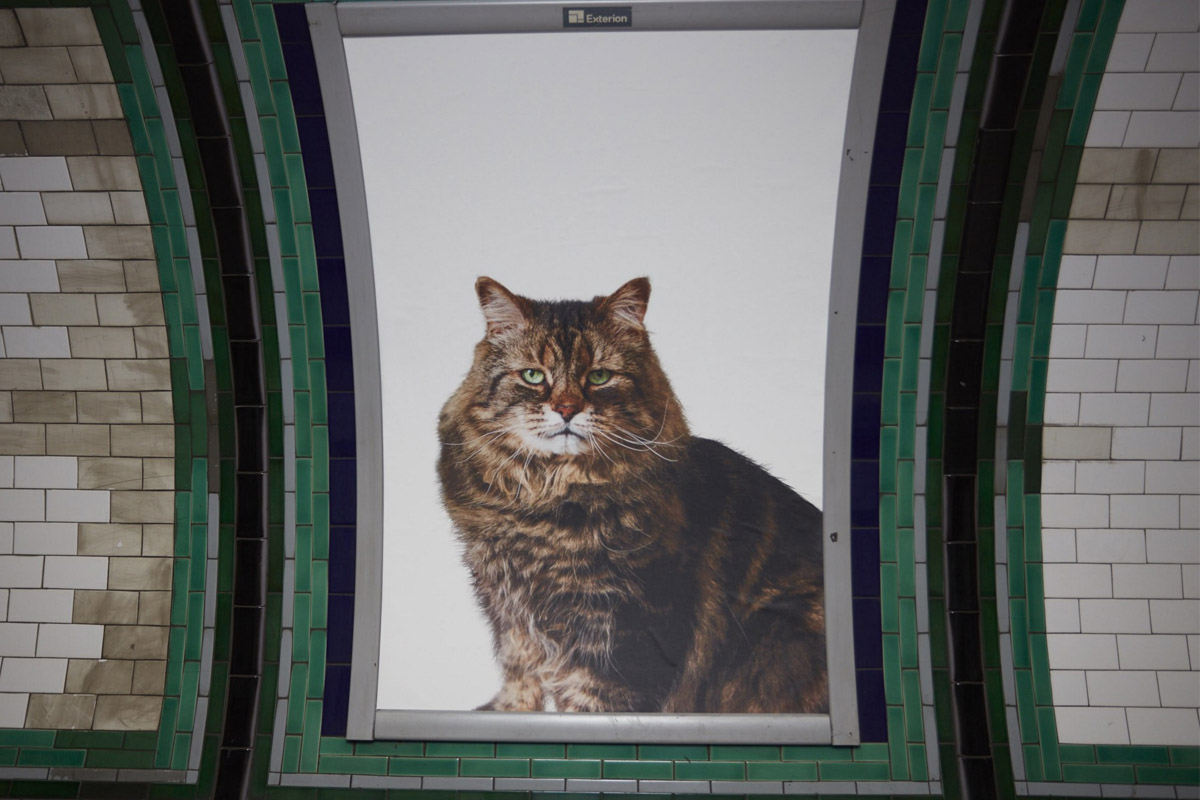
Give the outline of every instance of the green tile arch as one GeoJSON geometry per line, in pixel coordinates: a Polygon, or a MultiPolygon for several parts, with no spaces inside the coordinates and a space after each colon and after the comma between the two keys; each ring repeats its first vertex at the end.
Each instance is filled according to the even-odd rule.
{"type": "Polygon", "coordinates": [[[1012,619],[1017,708],[1028,780],[1121,784],[1168,782],[1195,785],[1200,783],[1200,770],[1170,770],[1160,775],[1154,771],[1167,763],[1196,763],[1200,758],[1200,747],[1101,746],[1060,744],[1054,722],[1049,666],[1045,643],[1044,596],[1041,571],[1040,478],[1042,408],[1056,285],[1071,198],[1097,92],[1124,6],[1124,0],[1084,0],[1072,33],[1063,76],[1055,100],[1033,206],[1034,210],[1019,292],[1018,340],[1025,343],[1014,355],[1012,390],[1025,400],[1012,402],[1009,429],[1024,431],[1023,452],[1009,459],[1007,488],[1010,615],[1012,619]],[[1028,639],[1018,644],[1018,631],[1028,639]]]}

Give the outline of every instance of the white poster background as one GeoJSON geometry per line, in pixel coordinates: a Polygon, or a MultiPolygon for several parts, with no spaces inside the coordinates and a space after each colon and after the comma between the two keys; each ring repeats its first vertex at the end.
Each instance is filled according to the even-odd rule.
{"type": "Polygon", "coordinates": [[[528,297],[590,299],[643,274],[654,284],[645,323],[695,435],[718,439],[753,458],[820,508],[821,504],[825,343],[835,201],[855,39],[855,31],[752,31],[748,32],[644,32],[365,38],[345,40],[364,169],[379,321],[384,441],[384,558],[378,707],[394,709],[469,709],[489,700],[501,684],[487,625],[476,604],[450,522],[441,504],[436,473],[438,411],[467,371],[484,328],[473,289],[475,277],[487,274],[528,297]]]}

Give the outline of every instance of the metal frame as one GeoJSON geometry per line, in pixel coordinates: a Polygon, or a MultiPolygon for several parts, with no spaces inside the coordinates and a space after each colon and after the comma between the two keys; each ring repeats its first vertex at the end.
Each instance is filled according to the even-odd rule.
{"type": "MultiPolygon", "coordinates": [[[[383,537],[380,354],[377,336],[353,336],[358,460],[369,468],[358,470],[357,507],[356,599],[347,738],[357,740],[414,738],[433,740],[613,741],[856,745],[859,741],[850,574],[850,446],[853,360],[841,357],[826,358],[824,481],[826,636],[831,708],[830,715],[595,714],[380,710],[376,708],[381,607],[383,537]]],[[[895,0],[644,0],[632,2],[633,30],[859,29],[851,86],[835,223],[827,353],[853,352],[865,207],[876,119],[895,0]]],[[[375,2],[306,5],[328,125],[345,248],[349,299],[358,332],[377,331],[373,262],[359,142],[343,41],[343,37],[547,32],[572,33],[563,24],[563,10],[575,6],[544,0],[446,0],[431,2],[375,2]]]]}

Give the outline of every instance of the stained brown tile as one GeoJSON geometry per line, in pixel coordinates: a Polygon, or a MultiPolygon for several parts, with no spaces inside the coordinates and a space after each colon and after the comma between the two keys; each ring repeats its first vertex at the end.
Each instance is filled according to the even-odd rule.
{"type": "Polygon", "coordinates": [[[20,123],[13,121],[0,121],[0,155],[26,155],[28,151],[21,132],[20,123]]]}
{"type": "Polygon", "coordinates": [[[12,455],[46,455],[47,447],[45,424],[29,424],[11,423],[0,426],[0,452],[12,455]]]}
{"type": "Polygon", "coordinates": [[[117,156],[124,155],[134,155],[132,144],[125,120],[93,120],[93,128],[100,154],[117,156]]]}
{"type": "Polygon", "coordinates": [[[91,359],[73,358],[71,359],[42,359],[41,363],[43,387],[49,390],[103,390],[109,388],[103,360],[91,359]]]}
{"type": "Polygon", "coordinates": [[[66,47],[28,47],[24,48],[0,48],[0,71],[6,84],[46,84],[73,83],[77,80],[73,64],[66,47]]]}
{"type": "Polygon", "coordinates": [[[30,294],[29,299],[33,325],[75,326],[98,325],[98,320],[94,296],[89,294],[30,294]]]}
{"type": "Polygon", "coordinates": [[[166,661],[148,661],[144,660],[135,662],[135,666],[132,693],[142,695],[161,695],[164,690],[166,661]]]}
{"type": "Polygon", "coordinates": [[[130,558],[114,558],[109,560],[108,587],[114,590],[169,590],[171,586],[172,570],[172,560],[168,558],[134,557],[130,558]]]}
{"type": "Polygon", "coordinates": [[[80,523],[76,547],[79,555],[116,556],[140,556],[142,532],[140,525],[124,523],[80,523]]]}
{"type": "Polygon", "coordinates": [[[95,22],[90,10],[86,8],[23,8],[15,10],[27,43],[31,46],[76,45],[102,45],[95,22]]]}
{"type": "Polygon", "coordinates": [[[121,261],[87,259],[89,260],[61,260],[56,263],[60,287],[63,292],[124,292],[126,288],[124,272],[121,261]]]}
{"type": "MultiPolygon", "coordinates": [[[[140,424],[142,425],[114,425],[112,436],[113,449],[111,454],[119,456],[174,457],[174,433],[173,426],[140,424]]],[[[134,520],[138,521],[162,521],[160,520],[134,520]]]]}
{"type": "Polygon", "coordinates": [[[149,423],[172,424],[174,420],[172,405],[172,398],[170,392],[141,392],[142,410],[142,422],[149,423]]]}
{"type": "Polygon", "coordinates": [[[174,530],[172,525],[162,524],[143,524],[142,529],[142,555],[147,556],[173,556],[174,530]]]}
{"type": "Polygon", "coordinates": [[[175,464],[173,459],[161,458],[157,459],[149,458],[143,460],[143,488],[147,490],[174,490],[174,480],[175,464]]]}
{"type": "Polygon", "coordinates": [[[157,730],[162,702],[161,698],[145,696],[131,696],[110,695],[98,697],[96,704],[94,730],[139,730],[150,731],[157,730]]]}
{"type": "Polygon", "coordinates": [[[130,292],[158,292],[160,288],[160,281],[156,262],[148,260],[125,260],[124,264],[128,288],[130,292]]]}
{"type": "Polygon", "coordinates": [[[138,597],[137,592],[95,590],[75,590],[72,619],[74,623],[91,624],[136,624],[138,597]]]}
{"type": "Polygon", "coordinates": [[[91,123],[85,120],[55,120],[47,121],[29,120],[21,123],[21,127],[30,155],[51,156],[84,155],[96,154],[98,151],[91,123]]]}
{"type": "Polygon", "coordinates": [[[72,659],[67,666],[66,691],[70,693],[111,694],[127,694],[131,692],[134,670],[134,662],[117,660],[92,660],[72,659]]]}
{"type": "Polygon", "coordinates": [[[103,46],[74,46],[69,48],[70,57],[79,81],[87,83],[109,83],[114,81],[103,46]]]}
{"type": "Polygon", "coordinates": [[[171,593],[167,591],[145,591],[140,592],[138,621],[139,625],[164,626],[170,624],[170,605],[171,593]]]}
{"type": "Polygon", "coordinates": [[[110,658],[145,660],[161,660],[167,658],[168,628],[161,627],[111,625],[105,628],[103,648],[103,657],[110,658]]]}
{"type": "Polygon", "coordinates": [[[75,422],[77,418],[75,393],[66,391],[13,391],[12,396],[14,422],[75,422]]]}
{"type": "Polygon", "coordinates": [[[165,358],[169,357],[168,343],[165,326],[152,326],[134,328],[134,336],[136,347],[136,354],[138,358],[165,358]]]}
{"type": "Polygon", "coordinates": [[[11,390],[16,389],[39,390],[43,388],[40,366],[40,362],[36,359],[5,358],[0,360],[0,389],[11,390]]]}
{"type": "Polygon", "coordinates": [[[78,392],[77,397],[77,405],[80,422],[113,423],[135,423],[141,420],[141,401],[138,393],[126,392],[78,392]]]}
{"type": "Polygon", "coordinates": [[[110,453],[108,425],[90,424],[47,424],[46,429],[46,452],[50,455],[106,456],[110,453]]]}
{"type": "Polygon", "coordinates": [[[25,728],[54,729],[86,729],[91,728],[96,705],[96,695],[68,694],[30,694],[25,721],[25,728]]]}

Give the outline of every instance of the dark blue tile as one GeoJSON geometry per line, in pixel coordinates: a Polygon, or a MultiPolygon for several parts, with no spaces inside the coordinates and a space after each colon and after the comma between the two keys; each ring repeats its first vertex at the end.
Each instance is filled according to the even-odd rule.
{"type": "Polygon", "coordinates": [[[282,48],[288,75],[288,80],[295,112],[298,117],[324,114],[317,70],[311,44],[306,42],[282,42],[282,48]]]}
{"type": "Polygon", "coordinates": [[[894,237],[899,188],[898,186],[872,186],[868,193],[863,249],[863,256],[891,256],[894,237]]]}
{"type": "Polygon", "coordinates": [[[851,459],[878,460],[880,451],[881,396],[877,394],[854,394],[852,423],[851,459]]]}
{"type": "Polygon", "coordinates": [[[328,599],[327,662],[331,664],[351,664],[354,617],[354,596],[331,594],[328,599]]]}
{"type": "Polygon", "coordinates": [[[354,396],[351,392],[332,392],[327,395],[328,413],[329,454],[333,458],[354,458],[356,454],[356,424],[354,396]]]}
{"type": "Polygon", "coordinates": [[[851,535],[852,547],[852,595],[856,598],[873,597],[877,599],[880,595],[880,554],[879,531],[875,528],[852,529],[851,535]]]}
{"type": "Polygon", "coordinates": [[[351,329],[343,326],[327,326],[324,330],[325,362],[327,387],[329,392],[354,392],[354,370],[351,343],[351,329]]]}
{"type": "Polygon", "coordinates": [[[351,325],[349,308],[345,264],[343,259],[333,258],[318,259],[318,274],[323,325],[351,325]]]}
{"type": "Polygon", "coordinates": [[[354,594],[355,587],[356,529],[352,527],[332,527],[331,532],[330,552],[328,570],[328,580],[329,592],[335,594],[354,594]]]}
{"type": "Polygon", "coordinates": [[[324,699],[322,709],[321,736],[344,737],[346,732],[348,709],[350,677],[350,666],[331,664],[326,667],[324,699]]]}
{"type": "Polygon", "coordinates": [[[887,742],[886,700],[884,686],[883,672],[879,669],[858,669],[856,675],[860,737],[862,742],[887,742]]]}
{"type": "Polygon", "coordinates": [[[879,523],[879,465],[877,461],[856,461],[851,461],[851,525],[856,528],[861,527],[877,527],[879,523]]]}
{"type": "Polygon", "coordinates": [[[917,36],[894,36],[890,42],[881,92],[881,111],[905,111],[910,109],[917,68],[921,39],[919,30],[917,36]]]}
{"type": "Polygon", "coordinates": [[[343,245],[337,196],[335,189],[309,189],[309,199],[317,258],[341,258],[343,254],[343,245]]]}
{"type": "Polygon", "coordinates": [[[891,258],[879,256],[863,257],[860,274],[857,322],[860,326],[864,324],[884,324],[886,320],[891,264],[891,258]]]}
{"type": "Polygon", "coordinates": [[[882,371],[884,356],[886,329],[881,325],[860,325],[857,330],[854,359],[854,392],[880,392],[882,386],[882,371]]]}
{"type": "Polygon", "coordinates": [[[926,13],[926,0],[897,0],[893,19],[892,40],[900,36],[920,36],[923,31],[926,13]]]}
{"type": "Polygon", "coordinates": [[[303,116],[296,119],[304,163],[306,181],[309,188],[331,188],[335,186],[328,133],[325,116],[303,116]]]}
{"type": "Polygon", "coordinates": [[[907,112],[880,113],[878,119],[871,167],[870,180],[871,185],[898,185],[901,179],[905,152],[909,116],[907,112]]]}
{"type": "Polygon", "coordinates": [[[867,598],[853,600],[855,656],[856,669],[882,669],[882,630],[880,604],[878,599],[867,598]]]}
{"type": "Polygon", "coordinates": [[[281,42],[310,42],[309,28],[304,4],[275,4],[274,8],[278,33],[281,42]]]}
{"type": "Polygon", "coordinates": [[[357,501],[356,482],[356,462],[348,459],[330,459],[330,521],[332,525],[356,525],[356,505],[357,501]]]}

